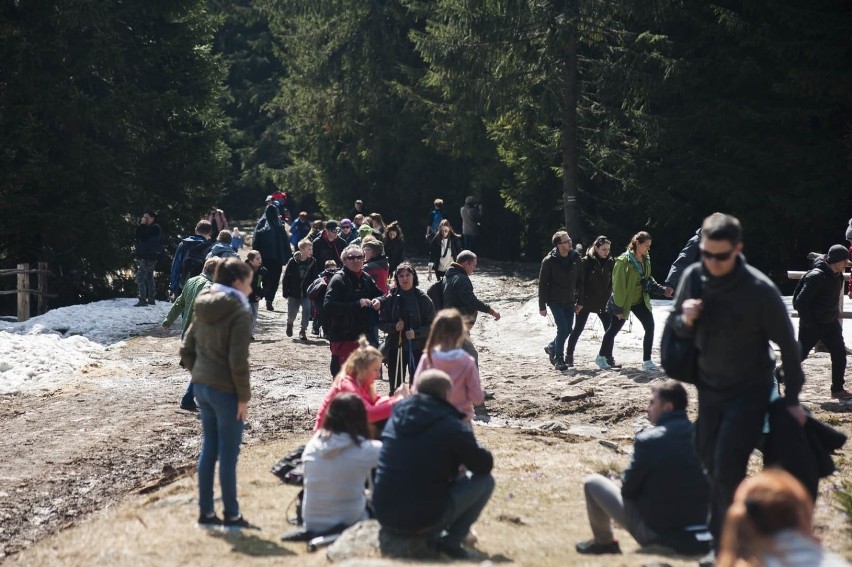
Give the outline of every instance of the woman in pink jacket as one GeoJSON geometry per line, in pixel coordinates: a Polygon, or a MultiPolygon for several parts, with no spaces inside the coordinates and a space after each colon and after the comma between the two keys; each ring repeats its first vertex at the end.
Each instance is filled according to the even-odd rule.
{"type": "Polygon", "coordinates": [[[408,387],[405,383],[397,389],[392,396],[378,396],[374,384],[379,375],[382,362],[382,355],[378,349],[369,345],[363,334],[359,339],[359,346],[346,360],[319,408],[316,418],[314,433],[322,428],[328,406],[337,394],[343,392],[353,393],[361,399],[366,409],[369,423],[379,430],[390,416],[393,405],[397,400],[408,395],[408,387]]]}

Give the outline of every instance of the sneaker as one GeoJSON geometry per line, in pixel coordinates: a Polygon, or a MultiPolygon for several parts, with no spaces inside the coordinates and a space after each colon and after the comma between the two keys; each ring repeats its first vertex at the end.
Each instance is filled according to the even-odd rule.
{"type": "Polygon", "coordinates": [[[568,367],[564,360],[560,357],[555,358],[554,367],[557,371],[563,371],[567,369],[568,367]]]}
{"type": "Polygon", "coordinates": [[[144,307],[148,306],[148,302],[144,299],[140,299],[132,306],[137,307],[144,307]]]}
{"type": "Polygon", "coordinates": [[[307,338],[306,329],[301,329],[299,335],[299,339],[303,341],[307,341],[308,340],[307,338]]]}
{"type": "Polygon", "coordinates": [[[574,366],[574,362],[573,355],[566,355],[564,359],[564,361],[566,365],[566,367],[571,368],[575,367],[574,366]]]}
{"type": "Polygon", "coordinates": [[[208,516],[204,515],[199,515],[196,526],[200,528],[211,529],[215,529],[220,528],[223,524],[222,519],[217,516],[214,511],[213,515],[208,516]]]}
{"type": "Polygon", "coordinates": [[[644,371],[650,371],[657,372],[659,371],[659,367],[651,360],[646,360],[642,363],[644,371]]]}
{"type": "Polygon", "coordinates": [[[229,530],[239,530],[244,529],[259,530],[260,528],[252,524],[248,521],[241,515],[236,518],[231,518],[227,517],[222,521],[222,525],[224,529],[229,530]]]}
{"type": "Polygon", "coordinates": [[[470,527],[468,534],[464,537],[463,543],[467,545],[473,545],[477,543],[478,539],[478,534],[470,527]]]}
{"type": "Polygon", "coordinates": [[[286,336],[288,337],[292,337],[293,335],[293,323],[287,323],[286,328],[286,336]]]}
{"type": "Polygon", "coordinates": [[[555,352],[552,345],[549,344],[543,348],[545,352],[549,357],[549,359],[551,364],[555,364],[556,359],[555,354],[555,352]]]}
{"type": "Polygon", "coordinates": [[[602,370],[607,370],[611,369],[611,367],[608,363],[606,357],[600,355],[598,356],[597,356],[595,360],[595,364],[602,370]]]}
{"type": "Polygon", "coordinates": [[[273,302],[269,301],[267,301],[266,304],[266,309],[269,311],[273,311],[275,310],[273,304],[273,302]]]}
{"type": "Polygon", "coordinates": [[[614,359],[613,357],[607,357],[606,360],[610,367],[613,368],[621,368],[622,366],[621,364],[617,364],[614,359]]]}
{"type": "Polygon", "coordinates": [[[841,400],[852,400],[852,393],[844,389],[839,390],[831,392],[831,398],[841,400]]]}
{"type": "Polygon", "coordinates": [[[605,544],[599,543],[593,539],[586,541],[580,542],[575,545],[576,551],[581,554],[599,555],[604,554],[620,554],[621,552],[618,541],[613,541],[605,544]]]}

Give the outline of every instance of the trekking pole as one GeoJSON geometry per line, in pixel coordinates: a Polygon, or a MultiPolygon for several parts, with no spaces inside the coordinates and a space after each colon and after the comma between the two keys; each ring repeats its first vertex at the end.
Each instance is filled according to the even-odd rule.
{"type": "Polygon", "coordinates": [[[413,382],[413,376],[415,369],[415,365],[413,352],[412,341],[411,339],[407,339],[408,345],[408,359],[409,365],[408,363],[409,371],[409,386],[411,386],[413,382]]]}
{"type": "Polygon", "coordinates": [[[402,334],[398,332],[398,337],[396,369],[396,373],[394,383],[390,393],[392,395],[398,386],[401,384],[402,380],[404,364],[402,359],[403,355],[402,346],[402,334]]]}

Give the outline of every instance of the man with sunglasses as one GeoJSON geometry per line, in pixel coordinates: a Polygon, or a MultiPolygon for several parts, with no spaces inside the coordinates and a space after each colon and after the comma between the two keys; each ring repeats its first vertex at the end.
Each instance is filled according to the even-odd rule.
{"type": "Polygon", "coordinates": [[[800,350],[785,306],[777,288],[763,273],[748,265],[743,255],[742,230],[739,220],[729,214],[716,213],[704,219],[699,246],[703,262],[691,265],[684,273],[675,296],[675,308],[668,322],[680,337],[694,337],[698,353],[698,414],[695,439],[697,453],[703,464],[711,485],[711,530],[718,544],[723,519],[739,483],[744,479],[749,458],[762,433],[773,384],[774,357],[769,342],[774,342],[780,347],[786,379],[785,383],[786,403],[789,412],[800,424],[804,424],[806,416],[797,399],[803,383],[800,350]],[[700,270],[700,287],[693,274],[700,270]]]}
{"type": "Polygon", "coordinates": [[[330,342],[331,358],[330,366],[332,375],[336,375],[347,358],[358,346],[359,335],[368,335],[370,328],[369,314],[373,312],[371,300],[382,295],[374,280],[363,269],[365,255],[361,247],[356,245],[348,245],[341,253],[343,268],[334,275],[329,282],[323,304],[323,309],[326,322],[324,329],[330,342]]]}

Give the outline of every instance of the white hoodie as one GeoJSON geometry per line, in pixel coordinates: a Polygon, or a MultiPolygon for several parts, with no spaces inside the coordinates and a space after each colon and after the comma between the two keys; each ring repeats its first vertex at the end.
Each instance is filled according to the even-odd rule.
{"type": "Polygon", "coordinates": [[[340,524],[348,526],[366,518],[366,503],[365,484],[371,469],[376,468],[382,443],[374,440],[362,440],[358,447],[347,433],[330,433],[322,429],[314,434],[303,452],[305,492],[303,506],[304,527],[309,531],[324,531],[340,524]]]}

